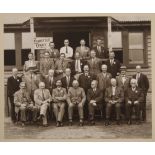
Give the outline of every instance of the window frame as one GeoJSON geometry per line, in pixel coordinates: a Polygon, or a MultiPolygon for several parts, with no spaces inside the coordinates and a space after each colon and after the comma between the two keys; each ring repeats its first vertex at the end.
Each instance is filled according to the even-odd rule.
{"type": "Polygon", "coordinates": [[[126,66],[130,68],[134,68],[138,65],[139,65],[144,68],[148,68],[148,60],[147,47],[146,32],[141,30],[142,31],[133,30],[135,31],[127,31],[126,35],[128,35],[124,38],[122,38],[122,41],[126,41],[126,45],[124,46],[126,46],[123,54],[124,54],[123,58],[123,62],[126,66]],[[140,63],[130,64],[129,59],[129,49],[130,51],[129,46],[129,33],[143,33],[143,59],[144,63],[142,64],[140,63]]]}

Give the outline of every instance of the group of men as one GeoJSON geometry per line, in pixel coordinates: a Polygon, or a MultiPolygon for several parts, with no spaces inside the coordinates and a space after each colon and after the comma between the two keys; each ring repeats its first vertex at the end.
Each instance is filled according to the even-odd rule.
{"type": "Polygon", "coordinates": [[[136,66],[136,74],[131,77],[126,76],[126,66],[120,64],[120,63],[117,59],[116,61],[114,52],[107,52],[101,45],[101,40],[97,39],[97,46],[91,50],[87,47],[84,38],[80,42],[80,46],[76,48],[75,53],[69,45],[69,40],[67,39],[63,41],[65,46],[60,49],[60,52],[56,49],[54,43],[50,41],[49,45],[50,49],[44,51],[43,55],[40,58],[39,62],[34,60],[33,52],[28,54],[28,61],[25,62],[23,72],[23,77],[18,77],[18,68],[13,68],[12,71],[13,75],[8,78],[8,97],[10,98],[11,110],[11,118],[13,122],[21,121],[23,127],[28,120],[32,122],[42,121],[44,127],[48,126],[48,117],[54,113],[57,127],[63,126],[64,113],[68,113],[69,125],[72,125],[73,121],[74,108],[78,108],[79,120],[79,125],[83,127],[84,119],[88,119],[91,125],[95,125],[95,118],[96,108],[103,112],[105,120],[105,126],[110,125],[112,119],[114,119],[119,126],[120,124],[122,113],[124,116],[128,124],[132,124],[133,115],[135,118],[136,124],[140,124],[141,120],[146,121],[146,98],[149,87],[149,82],[147,76],[141,73],[141,66],[136,66]],[[72,57],[74,52],[74,58],[72,57]]]}

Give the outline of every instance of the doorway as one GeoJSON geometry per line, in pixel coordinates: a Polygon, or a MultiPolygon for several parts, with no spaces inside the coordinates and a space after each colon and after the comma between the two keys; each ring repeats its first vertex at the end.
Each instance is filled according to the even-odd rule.
{"type": "Polygon", "coordinates": [[[75,52],[76,47],[80,45],[80,40],[83,39],[86,41],[86,46],[90,47],[89,38],[89,32],[83,31],[85,32],[53,32],[53,40],[55,44],[55,49],[56,47],[59,51],[60,49],[60,48],[64,46],[64,41],[65,39],[69,39],[69,46],[71,46],[75,52]]]}

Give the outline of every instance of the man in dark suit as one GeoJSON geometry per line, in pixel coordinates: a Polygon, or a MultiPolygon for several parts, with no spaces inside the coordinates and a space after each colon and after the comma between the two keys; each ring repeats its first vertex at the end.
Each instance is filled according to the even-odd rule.
{"type": "Polygon", "coordinates": [[[106,120],[105,125],[107,125],[105,126],[110,125],[110,121],[111,111],[112,107],[114,106],[116,114],[116,120],[118,125],[120,125],[120,117],[121,109],[121,105],[124,99],[124,93],[121,87],[120,89],[117,85],[116,87],[117,82],[116,84],[116,79],[112,78],[111,81],[111,85],[110,87],[106,89],[105,94],[106,110],[106,120]]]}
{"type": "Polygon", "coordinates": [[[51,96],[52,94],[52,90],[57,87],[56,86],[55,83],[56,85],[56,79],[54,75],[54,70],[52,69],[51,68],[48,72],[48,76],[47,76],[44,78],[45,86],[46,89],[49,89],[51,96]]]}
{"type": "Polygon", "coordinates": [[[7,84],[7,88],[8,96],[10,100],[11,110],[11,119],[14,124],[16,121],[15,111],[14,98],[14,93],[20,89],[19,86],[21,81],[22,81],[21,77],[17,76],[18,72],[18,69],[17,68],[13,68],[12,71],[12,76],[8,78],[7,84]]]}
{"type": "Polygon", "coordinates": [[[71,70],[71,72],[72,76],[76,76],[77,74],[77,76],[81,74],[82,73],[83,67],[85,63],[80,57],[80,53],[78,52],[76,52],[75,55],[75,60],[71,62],[70,66],[71,70]]]}
{"type": "Polygon", "coordinates": [[[146,98],[149,87],[149,81],[147,77],[147,76],[142,73],[141,72],[141,66],[137,65],[139,66],[136,66],[136,72],[137,72],[134,76],[133,74],[133,78],[137,80],[138,87],[141,88],[142,91],[144,95],[144,100],[142,106],[142,120],[145,121],[146,121],[146,98]]]}
{"type": "MultiPolygon", "coordinates": [[[[90,74],[89,70],[89,66],[88,65],[84,65],[83,70],[84,70],[84,74],[83,72],[79,77],[79,81],[78,79],[79,83],[79,86],[84,89],[85,93],[87,94],[88,89],[92,88],[91,87],[91,82],[96,79],[96,76],[94,74],[90,74]]],[[[87,100],[84,106],[84,110],[85,118],[89,117],[88,116],[88,103],[87,100]]]]}
{"type": "Polygon", "coordinates": [[[96,57],[102,59],[107,59],[108,57],[108,53],[106,49],[105,51],[105,48],[101,45],[102,43],[101,39],[97,39],[97,46],[94,47],[93,49],[94,49],[96,53],[96,57]]]}
{"type": "Polygon", "coordinates": [[[109,58],[106,62],[107,67],[107,71],[112,74],[112,78],[115,78],[118,74],[119,76],[120,70],[120,62],[118,60],[114,59],[115,55],[114,52],[110,52],[109,54],[109,58]]]}
{"type": "Polygon", "coordinates": [[[69,87],[72,87],[72,83],[74,79],[75,81],[74,77],[71,76],[71,72],[70,68],[66,68],[65,72],[65,76],[61,79],[62,85],[62,87],[66,88],[67,92],[68,92],[69,87]]]}
{"type": "Polygon", "coordinates": [[[89,118],[91,125],[94,125],[95,124],[94,119],[95,108],[97,107],[102,108],[103,100],[103,95],[102,91],[100,91],[97,87],[98,82],[95,80],[94,79],[91,83],[91,87],[88,91],[87,94],[87,98],[89,109],[89,118]]]}
{"type": "Polygon", "coordinates": [[[130,83],[131,85],[131,87],[126,90],[125,94],[126,110],[126,114],[127,120],[129,125],[132,124],[131,118],[132,114],[132,110],[133,108],[135,109],[136,121],[137,124],[140,124],[140,108],[141,104],[143,101],[144,96],[141,90],[141,89],[136,86],[137,84],[137,80],[135,79],[131,79],[130,83]]]}
{"type": "Polygon", "coordinates": [[[83,72],[79,77],[79,81],[78,79],[79,83],[79,86],[83,88],[87,94],[87,90],[91,88],[91,84],[92,80],[95,80],[96,78],[96,76],[90,73],[89,70],[89,66],[88,65],[84,65],[83,70],[84,70],[84,74],[83,72]]]}

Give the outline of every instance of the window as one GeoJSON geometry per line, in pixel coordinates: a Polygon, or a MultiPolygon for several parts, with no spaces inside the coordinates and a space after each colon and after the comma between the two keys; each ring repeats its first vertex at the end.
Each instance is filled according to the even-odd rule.
{"type": "Polygon", "coordinates": [[[133,33],[129,33],[129,64],[143,64],[144,62],[144,36],[142,32],[135,32],[137,33],[133,32],[135,33],[131,32],[133,33]]]}
{"type": "Polygon", "coordinates": [[[7,66],[14,66],[16,61],[14,60],[16,60],[15,55],[15,50],[4,50],[4,65],[7,66]]]}

